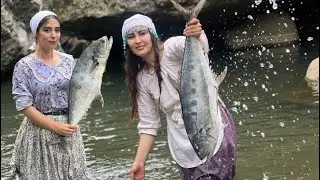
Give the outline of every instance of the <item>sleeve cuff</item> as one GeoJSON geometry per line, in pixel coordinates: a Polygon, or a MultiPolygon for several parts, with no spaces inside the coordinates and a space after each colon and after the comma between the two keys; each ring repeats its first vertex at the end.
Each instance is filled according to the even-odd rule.
{"type": "Polygon", "coordinates": [[[25,103],[17,105],[16,106],[17,111],[21,111],[34,104],[31,103],[33,102],[25,102],[25,103]]]}
{"type": "Polygon", "coordinates": [[[144,134],[146,134],[150,135],[157,136],[157,129],[138,129],[138,133],[139,135],[144,134]]]}

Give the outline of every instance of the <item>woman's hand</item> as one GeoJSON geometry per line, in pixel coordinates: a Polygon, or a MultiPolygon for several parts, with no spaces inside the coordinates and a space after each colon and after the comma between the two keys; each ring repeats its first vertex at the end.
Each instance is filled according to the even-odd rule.
{"type": "Polygon", "coordinates": [[[77,126],[75,125],[68,124],[64,123],[56,122],[54,129],[53,127],[52,130],[53,132],[60,135],[65,136],[72,136],[73,133],[77,131],[77,126]]]}
{"type": "Polygon", "coordinates": [[[57,122],[42,113],[33,106],[32,105],[22,110],[22,113],[34,123],[41,127],[46,129],[54,133],[64,136],[71,136],[77,130],[77,126],[59,122],[57,122]]]}
{"type": "Polygon", "coordinates": [[[202,29],[202,25],[201,25],[199,20],[195,18],[194,18],[188,22],[187,23],[185,28],[183,32],[184,35],[187,36],[193,36],[200,37],[202,29]]]}
{"type": "Polygon", "coordinates": [[[143,162],[139,162],[135,161],[132,165],[130,171],[130,180],[144,180],[145,178],[145,164],[143,162]]]}

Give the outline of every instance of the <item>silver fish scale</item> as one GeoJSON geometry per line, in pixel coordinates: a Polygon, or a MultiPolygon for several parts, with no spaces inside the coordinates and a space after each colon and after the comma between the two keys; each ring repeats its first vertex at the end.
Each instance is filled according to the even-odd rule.
{"type": "Polygon", "coordinates": [[[105,70],[111,47],[113,43],[113,39],[111,36],[109,39],[105,36],[93,42],[86,48],[77,61],[75,65],[74,70],[72,76],[70,80],[69,97],[69,115],[68,122],[71,124],[77,124],[83,117],[87,111],[90,107],[93,100],[98,99],[101,103],[103,107],[104,101],[101,92],[101,87],[103,74],[105,70]]]}

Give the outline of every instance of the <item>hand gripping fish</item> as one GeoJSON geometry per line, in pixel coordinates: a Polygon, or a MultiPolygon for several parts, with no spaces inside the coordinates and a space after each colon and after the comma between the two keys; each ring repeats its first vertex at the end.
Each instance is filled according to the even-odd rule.
{"type": "MultiPolygon", "coordinates": [[[[219,148],[221,144],[221,140],[218,140],[219,134],[223,133],[224,126],[218,112],[218,87],[225,76],[226,70],[219,76],[212,74],[208,60],[204,54],[198,37],[188,36],[185,41],[184,56],[181,71],[180,85],[179,92],[182,110],[182,115],[186,131],[189,139],[196,153],[200,159],[209,158],[213,156],[217,152],[216,147],[219,148]]],[[[197,16],[203,7],[206,1],[204,0],[200,0],[194,9],[190,11],[185,9],[175,1],[171,1],[175,7],[185,18],[188,21],[197,16]]]]}
{"type": "Polygon", "coordinates": [[[83,52],[80,56],[75,65],[72,76],[70,81],[69,92],[69,98],[68,103],[69,113],[68,122],[71,124],[77,124],[82,118],[90,107],[93,100],[96,99],[100,100],[103,108],[104,104],[104,100],[101,93],[101,87],[103,74],[105,70],[107,62],[113,42],[113,38],[111,36],[108,40],[107,36],[103,36],[97,40],[92,42],[83,52]]]}

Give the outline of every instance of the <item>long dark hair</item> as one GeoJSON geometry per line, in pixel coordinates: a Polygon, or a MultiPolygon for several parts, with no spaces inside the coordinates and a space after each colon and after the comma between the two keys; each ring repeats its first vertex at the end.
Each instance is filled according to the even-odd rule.
{"type": "MultiPolygon", "coordinates": [[[[130,49],[130,48],[127,44],[126,46],[125,55],[126,61],[125,59],[124,67],[126,74],[126,78],[125,80],[126,84],[130,91],[130,99],[131,111],[130,120],[133,121],[137,119],[138,117],[138,108],[137,99],[139,95],[138,93],[137,84],[137,77],[138,73],[142,70],[145,64],[141,57],[136,56],[130,49]]],[[[152,45],[155,56],[155,71],[158,79],[158,83],[161,93],[161,84],[162,80],[160,64],[160,57],[159,53],[162,42],[158,39],[154,38],[150,31],[149,32],[151,36],[152,44],[152,45]]]]}

